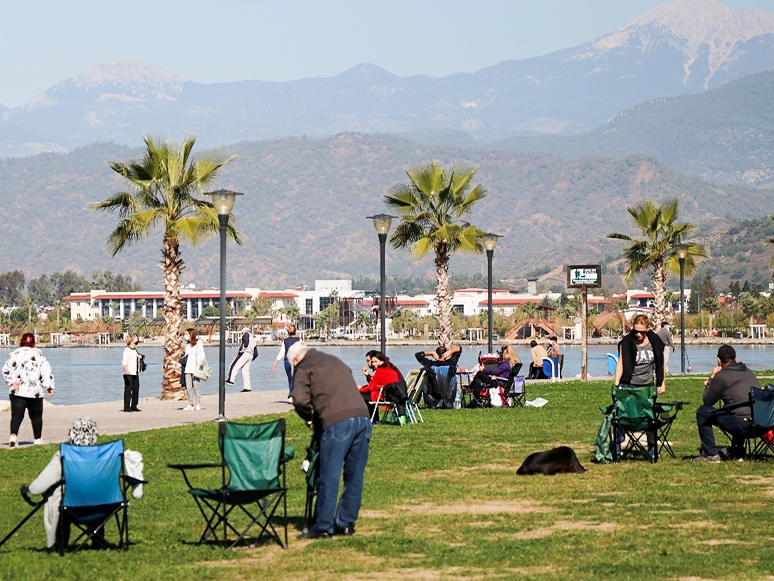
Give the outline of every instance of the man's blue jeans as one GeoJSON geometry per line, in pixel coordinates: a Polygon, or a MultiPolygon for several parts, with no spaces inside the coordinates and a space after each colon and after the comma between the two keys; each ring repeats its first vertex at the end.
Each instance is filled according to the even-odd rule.
{"type": "Polygon", "coordinates": [[[750,426],[751,422],[738,417],[730,413],[720,411],[724,408],[715,408],[710,406],[702,405],[697,408],[696,415],[701,444],[706,454],[712,456],[717,455],[718,451],[713,430],[713,426],[717,426],[721,427],[732,435],[732,445],[740,450],[744,451],[744,434],[750,426]]]}
{"type": "Polygon", "coordinates": [[[367,464],[369,444],[372,432],[372,425],[369,417],[361,416],[341,421],[323,430],[320,446],[320,470],[318,480],[318,492],[314,531],[333,533],[335,528],[342,529],[356,522],[361,504],[364,472],[367,464]],[[343,466],[344,484],[337,510],[336,505],[339,483],[343,466]]]}

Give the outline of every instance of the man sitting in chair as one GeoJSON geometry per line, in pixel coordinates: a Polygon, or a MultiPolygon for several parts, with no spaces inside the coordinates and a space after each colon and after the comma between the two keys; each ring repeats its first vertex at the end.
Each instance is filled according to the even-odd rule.
{"type": "Polygon", "coordinates": [[[430,408],[445,409],[453,409],[455,398],[457,393],[456,374],[457,365],[463,349],[458,345],[453,345],[450,349],[440,345],[435,351],[422,351],[415,353],[415,358],[427,372],[427,382],[424,395],[425,405],[430,408]]]}
{"type": "MultiPolygon", "coordinates": [[[[60,486],[49,497],[44,508],[44,524],[47,540],[47,547],[49,551],[54,551],[59,543],[66,547],[69,542],[69,525],[65,527],[64,538],[60,538],[60,527],[58,527],[59,513],[59,508],[64,487],[60,486]]],[[[33,482],[27,487],[23,485],[22,490],[36,495],[41,495],[62,478],[62,464],[58,450],[49,463],[33,482]]],[[[98,434],[95,421],[87,416],[74,421],[70,428],[68,443],[77,446],[96,446],[98,434]]],[[[126,449],[124,453],[124,462],[126,475],[139,480],[143,480],[143,462],[142,453],[126,449]]],[[[132,496],[137,499],[141,498],[143,494],[142,483],[133,487],[132,496]]]]}
{"type": "Polygon", "coordinates": [[[761,388],[760,384],[753,372],[742,363],[737,362],[735,349],[728,345],[723,345],[718,349],[717,358],[718,365],[705,383],[702,406],[698,407],[696,416],[703,454],[693,460],[701,462],[720,463],[720,458],[713,431],[713,426],[719,426],[732,435],[732,446],[735,458],[742,458],[744,454],[744,442],[742,436],[751,424],[751,410],[749,406],[741,406],[729,411],[713,407],[719,400],[726,406],[748,403],[751,387],[761,388]]]}

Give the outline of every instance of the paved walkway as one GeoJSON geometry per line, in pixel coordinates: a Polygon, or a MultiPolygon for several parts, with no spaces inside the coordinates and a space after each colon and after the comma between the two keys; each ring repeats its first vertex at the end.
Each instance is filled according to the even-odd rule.
{"type": "MultiPolygon", "coordinates": [[[[99,434],[119,434],[212,421],[218,416],[218,395],[202,395],[202,411],[181,411],[188,401],[163,401],[153,398],[141,398],[138,405],[142,412],[123,413],[123,401],[117,401],[67,406],[45,405],[43,417],[43,443],[57,443],[67,441],[69,428],[75,419],[85,416],[91,417],[97,423],[99,434]]],[[[230,419],[263,414],[287,412],[292,409],[285,390],[275,391],[256,391],[249,393],[228,393],[225,404],[226,417],[230,419]]],[[[0,447],[7,447],[10,411],[2,411],[0,415],[0,447]]],[[[32,427],[26,416],[19,432],[19,446],[31,445],[33,440],[32,427]]]]}

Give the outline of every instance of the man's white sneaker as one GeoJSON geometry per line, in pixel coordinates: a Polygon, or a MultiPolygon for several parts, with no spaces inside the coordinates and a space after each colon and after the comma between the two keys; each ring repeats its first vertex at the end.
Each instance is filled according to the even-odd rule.
{"type": "Polygon", "coordinates": [[[194,410],[194,405],[193,407],[190,403],[183,408],[183,411],[190,411],[194,410]]]}
{"type": "Polygon", "coordinates": [[[42,445],[43,443],[43,442],[42,438],[37,438],[39,439],[34,439],[33,444],[36,445],[42,445]]]}
{"type": "Polygon", "coordinates": [[[17,435],[15,434],[11,434],[9,438],[9,447],[15,447],[17,444],[17,435]]]}
{"type": "Polygon", "coordinates": [[[197,404],[194,409],[196,411],[201,411],[201,406],[198,404],[197,404]]]}

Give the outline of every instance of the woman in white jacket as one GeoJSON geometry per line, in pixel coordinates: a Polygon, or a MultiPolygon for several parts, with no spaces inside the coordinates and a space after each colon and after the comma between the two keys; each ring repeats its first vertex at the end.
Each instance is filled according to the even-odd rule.
{"type": "Polygon", "coordinates": [[[203,345],[198,339],[195,329],[190,328],[186,330],[187,343],[185,348],[186,362],[183,372],[185,375],[185,383],[189,404],[182,410],[187,411],[193,410],[197,411],[201,410],[201,400],[200,396],[199,379],[193,374],[197,369],[205,364],[206,360],[203,345]]]}
{"type": "Polygon", "coordinates": [[[16,446],[18,430],[24,418],[25,410],[29,415],[33,430],[34,444],[42,444],[43,408],[43,399],[46,393],[52,398],[54,391],[55,383],[50,365],[39,349],[35,348],[35,336],[31,333],[24,333],[21,338],[19,348],[10,353],[2,369],[3,376],[9,387],[9,395],[11,406],[11,418],[9,444],[10,448],[16,446]]]}

